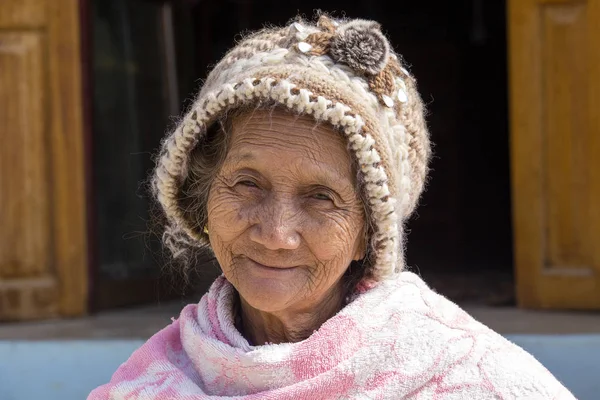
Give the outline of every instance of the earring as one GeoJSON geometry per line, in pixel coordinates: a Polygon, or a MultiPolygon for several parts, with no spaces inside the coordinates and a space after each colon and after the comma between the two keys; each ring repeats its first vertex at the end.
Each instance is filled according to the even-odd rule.
{"type": "Polygon", "coordinates": [[[205,225],[203,229],[203,232],[208,235],[209,233],[207,225],[205,225]]]}

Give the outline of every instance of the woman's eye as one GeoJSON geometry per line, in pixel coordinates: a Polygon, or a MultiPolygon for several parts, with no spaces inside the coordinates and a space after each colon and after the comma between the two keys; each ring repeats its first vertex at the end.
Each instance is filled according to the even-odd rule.
{"type": "Polygon", "coordinates": [[[244,180],[237,183],[239,184],[248,187],[259,187],[253,182],[248,180],[244,180]]]}
{"type": "Polygon", "coordinates": [[[318,193],[313,195],[313,198],[318,199],[316,200],[330,201],[332,200],[330,196],[324,193],[318,193]]]}

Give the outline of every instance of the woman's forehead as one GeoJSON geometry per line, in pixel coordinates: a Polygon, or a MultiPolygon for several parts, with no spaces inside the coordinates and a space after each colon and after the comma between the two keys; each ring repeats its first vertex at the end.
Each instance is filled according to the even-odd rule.
{"type": "Polygon", "coordinates": [[[239,116],[232,121],[232,132],[231,145],[225,162],[231,167],[246,165],[258,165],[275,168],[301,170],[321,175],[328,175],[331,180],[343,180],[351,182],[355,182],[351,158],[344,139],[331,125],[317,122],[310,116],[299,116],[281,111],[258,110],[254,112],[239,116]]]}
{"type": "Polygon", "coordinates": [[[328,123],[317,121],[309,115],[296,115],[279,109],[269,110],[259,110],[239,115],[232,120],[232,148],[236,146],[246,147],[250,145],[270,145],[283,149],[281,150],[305,147],[306,150],[316,153],[331,153],[335,156],[344,156],[349,160],[349,155],[346,148],[347,144],[341,133],[337,131],[328,123]]]}

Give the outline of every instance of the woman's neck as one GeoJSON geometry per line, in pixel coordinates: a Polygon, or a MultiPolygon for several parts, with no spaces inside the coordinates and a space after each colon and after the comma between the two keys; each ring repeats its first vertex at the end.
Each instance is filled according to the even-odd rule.
{"type": "Polygon", "coordinates": [[[332,290],[323,300],[311,307],[301,310],[283,310],[275,312],[265,312],[252,307],[239,295],[239,313],[240,319],[238,328],[246,339],[253,345],[262,345],[268,343],[275,344],[289,342],[298,342],[307,338],[327,320],[336,314],[344,305],[343,290],[341,288],[332,290]]]}

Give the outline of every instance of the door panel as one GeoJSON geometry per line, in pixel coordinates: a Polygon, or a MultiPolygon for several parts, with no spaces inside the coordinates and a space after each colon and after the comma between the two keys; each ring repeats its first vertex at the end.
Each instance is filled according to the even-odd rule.
{"type": "Polygon", "coordinates": [[[48,271],[51,266],[48,257],[50,230],[49,217],[49,194],[46,173],[48,169],[48,158],[44,143],[46,138],[43,54],[43,34],[36,32],[8,33],[0,31],[0,69],[2,73],[2,82],[0,88],[0,120],[2,124],[2,142],[4,146],[0,147],[0,171],[4,171],[0,177],[0,207],[2,211],[2,229],[0,233],[0,274],[3,278],[24,277],[35,277],[48,271]],[[32,114],[41,118],[31,118],[32,114]]]}
{"type": "Polygon", "coordinates": [[[46,26],[48,14],[47,0],[2,0],[0,8],[0,26],[11,29],[28,28],[32,28],[36,27],[41,28],[46,26]]]}
{"type": "Polygon", "coordinates": [[[86,294],[86,260],[82,150],[81,106],[78,9],[74,1],[27,0],[4,0],[0,6],[0,117],[0,260],[0,320],[21,319],[80,314],[85,310],[86,294]]]}
{"type": "Polygon", "coordinates": [[[516,276],[519,304],[525,307],[552,308],[600,309],[600,176],[600,120],[597,113],[600,108],[600,0],[510,0],[509,4],[511,123],[511,144],[516,276]]]}

